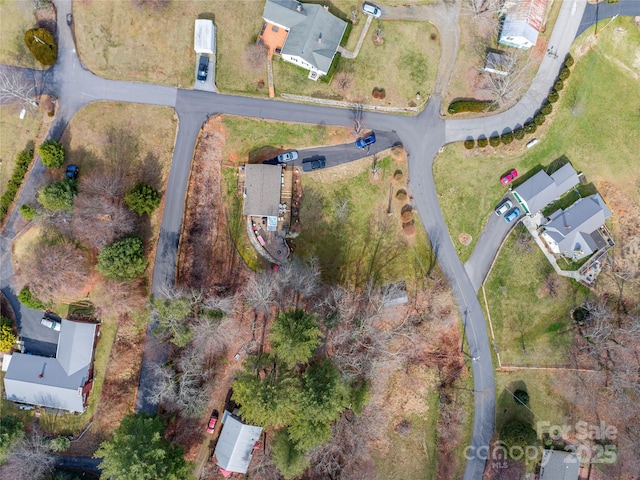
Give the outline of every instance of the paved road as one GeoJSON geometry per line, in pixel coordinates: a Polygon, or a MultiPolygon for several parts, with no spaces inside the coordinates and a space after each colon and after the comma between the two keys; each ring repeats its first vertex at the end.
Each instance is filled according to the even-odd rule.
{"type": "MultiPolygon", "coordinates": [[[[501,114],[480,119],[442,121],[439,116],[441,101],[436,92],[423,112],[414,118],[372,113],[365,113],[365,127],[377,130],[395,132],[409,153],[410,183],[419,212],[442,269],[449,280],[463,316],[474,378],[475,404],[472,448],[488,445],[493,432],[495,391],[491,358],[484,317],[476,296],[476,288],[458,258],[439,207],[432,172],[432,163],[440,147],[446,143],[495,132],[523,123],[539,107],[558,71],[563,53],[567,51],[579,27],[585,4],[584,0],[563,3],[550,43],[558,52],[558,59],[545,58],[531,88],[514,108],[501,114]]],[[[115,82],[102,79],[85,70],[76,57],[70,30],[63,21],[70,8],[69,0],[57,2],[60,30],[60,55],[58,63],[51,69],[52,78],[47,87],[59,97],[60,103],[56,121],[49,133],[49,138],[59,138],[67,124],[80,107],[99,99],[171,106],[175,108],[180,119],[173,161],[169,177],[152,289],[153,293],[161,295],[165,288],[173,285],[175,276],[175,255],[179,238],[191,158],[200,127],[209,114],[218,113],[302,123],[350,126],[353,120],[353,112],[333,108],[283,103],[260,99],[223,95],[129,82],[115,82]]],[[[9,220],[0,244],[0,260],[6,257],[10,243],[20,222],[15,214],[9,220]]],[[[20,200],[32,198],[45,169],[37,161],[20,200]]],[[[469,458],[464,478],[469,480],[482,478],[485,462],[476,455],[469,458]]],[[[144,359],[162,359],[167,347],[151,341],[145,350],[144,359]]],[[[137,404],[137,409],[152,410],[158,407],[142,403],[137,404]]],[[[143,365],[142,378],[149,377],[143,365]]],[[[5,285],[8,278],[3,271],[2,280],[5,285]]],[[[141,394],[146,389],[141,382],[141,394]]]]}
{"type": "MultiPolygon", "coordinates": [[[[472,284],[477,291],[484,281],[489,272],[494,260],[497,255],[502,244],[516,224],[516,220],[510,223],[504,222],[504,215],[498,216],[492,212],[489,217],[485,226],[468,261],[464,265],[466,271],[472,284]]],[[[509,193],[495,205],[497,205],[505,199],[509,199],[515,207],[517,204],[514,197],[509,193]]]]}
{"type": "Polygon", "coordinates": [[[522,125],[527,121],[531,120],[547,95],[556,78],[578,30],[586,4],[586,0],[563,1],[557,20],[549,41],[549,45],[557,54],[557,58],[545,56],[533,81],[531,86],[517,104],[509,110],[498,114],[485,117],[472,119],[450,120],[446,121],[446,143],[464,140],[468,138],[476,138],[481,134],[487,136],[498,135],[522,125]]]}

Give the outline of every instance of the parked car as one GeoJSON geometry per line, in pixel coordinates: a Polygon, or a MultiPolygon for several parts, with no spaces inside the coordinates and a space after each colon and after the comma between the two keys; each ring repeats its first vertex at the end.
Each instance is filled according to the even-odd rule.
{"type": "Polygon", "coordinates": [[[61,327],[61,323],[45,316],[41,320],[41,324],[46,327],[58,332],[59,332],[61,327]]]}
{"type": "Polygon", "coordinates": [[[210,418],[206,431],[209,434],[213,434],[219,417],[219,414],[217,410],[214,410],[210,418]]]}
{"type": "Polygon", "coordinates": [[[67,25],[71,26],[73,18],[71,13],[70,13],[66,15],[66,19],[67,25]]]}
{"type": "Polygon", "coordinates": [[[509,213],[505,215],[504,220],[508,223],[512,222],[514,220],[519,217],[521,213],[520,209],[517,207],[512,209],[509,213]]]}
{"type": "Polygon", "coordinates": [[[209,58],[207,55],[201,55],[199,61],[199,65],[198,70],[197,79],[202,82],[206,81],[208,72],[209,58]]]}
{"type": "Polygon", "coordinates": [[[325,168],[326,164],[326,158],[322,156],[314,157],[310,159],[305,159],[302,164],[303,171],[308,172],[313,170],[325,168]]]}
{"type": "Polygon", "coordinates": [[[77,179],[79,172],[79,168],[75,165],[68,165],[66,171],[66,175],[67,179],[72,180],[73,180],[77,179]]]}
{"type": "Polygon", "coordinates": [[[371,132],[368,136],[361,138],[356,141],[356,147],[362,149],[376,142],[375,132],[371,132]]]}
{"type": "Polygon", "coordinates": [[[495,214],[499,216],[507,212],[512,207],[512,203],[510,200],[506,200],[501,203],[495,208],[495,214]]]}
{"type": "Polygon", "coordinates": [[[278,163],[284,163],[298,159],[298,152],[294,150],[295,151],[292,151],[280,154],[277,157],[278,163]]]}
{"type": "Polygon", "coordinates": [[[377,6],[369,2],[364,2],[362,5],[362,10],[365,14],[373,16],[374,18],[378,18],[380,17],[382,12],[381,11],[377,6]]]}
{"type": "Polygon", "coordinates": [[[517,170],[513,169],[508,173],[504,175],[500,178],[501,184],[505,185],[509,183],[519,176],[517,170]]]}

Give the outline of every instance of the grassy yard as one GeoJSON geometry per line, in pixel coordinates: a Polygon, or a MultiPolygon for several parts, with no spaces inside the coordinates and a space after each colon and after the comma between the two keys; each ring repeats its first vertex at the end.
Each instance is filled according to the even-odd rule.
{"type": "MultiPolygon", "coordinates": [[[[469,11],[463,11],[458,20],[460,32],[460,44],[452,76],[447,88],[443,102],[443,110],[446,115],[448,103],[457,98],[464,98],[491,99],[491,94],[480,87],[484,84],[484,76],[489,74],[479,71],[484,67],[486,47],[508,52],[509,48],[497,43],[496,29],[497,25],[497,17],[494,12],[488,11],[476,17],[469,11]]],[[[519,64],[524,67],[521,76],[519,96],[523,94],[536,73],[540,64],[546,53],[547,45],[560,9],[561,1],[549,1],[547,9],[546,30],[539,34],[537,44],[523,55],[519,64]]],[[[465,114],[456,114],[456,118],[465,114]]],[[[502,106],[507,109],[510,104],[502,106]]],[[[476,116],[479,114],[466,114],[476,116]]]]}
{"type": "MultiPolygon", "coordinates": [[[[337,91],[334,84],[309,81],[307,71],[283,61],[274,61],[274,78],[276,94],[287,93],[364,102],[382,105],[405,106],[412,101],[416,102],[416,93],[420,92],[423,99],[427,98],[435,81],[440,53],[439,34],[435,40],[430,40],[430,34],[438,31],[428,22],[391,22],[373,21],[357,58],[353,59],[340,58],[337,71],[352,72],[354,78],[352,86],[343,94],[337,91]],[[385,33],[383,46],[375,46],[371,39],[379,24],[385,33]],[[376,100],[371,96],[373,88],[384,88],[386,93],[385,100],[376,100]]],[[[364,23],[363,19],[351,33],[348,47],[356,48],[350,44],[357,42],[358,30],[364,23]]]]}
{"type": "MultiPolygon", "coordinates": [[[[540,141],[533,149],[526,149],[523,142],[515,142],[507,147],[466,150],[460,144],[447,146],[434,165],[434,174],[441,205],[451,236],[461,251],[461,260],[468,259],[488,216],[505,191],[499,182],[500,174],[510,168],[517,168],[521,175],[537,165],[546,165],[565,154],[576,169],[583,172],[599,191],[609,183],[626,201],[640,205],[640,192],[637,187],[640,176],[635,166],[640,145],[640,131],[637,127],[640,117],[640,82],[631,74],[640,75],[640,67],[635,56],[640,46],[640,33],[630,19],[619,18],[598,35],[598,45],[576,61],[571,77],[567,81],[552,115],[536,134],[540,141]],[[470,233],[474,240],[469,247],[460,246],[457,239],[460,232],[470,233]]],[[[585,50],[581,39],[573,49],[580,51],[585,50]]],[[[615,215],[617,207],[604,197],[615,215]]]]}
{"type": "Polygon", "coordinates": [[[33,7],[31,1],[21,0],[0,0],[0,18],[2,18],[0,33],[0,44],[2,47],[0,50],[0,64],[5,64],[22,66],[27,67],[34,67],[36,63],[32,55],[26,46],[24,40],[24,34],[26,30],[33,28],[36,24],[33,7]]]}
{"type": "Polygon", "coordinates": [[[223,167],[222,170],[224,188],[222,188],[226,210],[226,215],[230,234],[238,253],[249,268],[255,271],[262,267],[264,262],[250,242],[247,235],[245,219],[242,207],[242,197],[238,193],[237,167],[223,167]]]}
{"type": "MultiPolygon", "coordinates": [[[[245,65],[243,59],[246,48],[255,42],[262,25],[263,0],[236,1],[231,9],[227,0],[190,0],[170,3],[158,8],[140,6],[143,2],[76,2],[73,9],[78,53],[89,69],[105,78],[142,81],[189,88],[194,82],[195,55],[193,51],[193,31],[195,18],[212,18],[216,25],[216,83],[222,92],[267,96],[267,71],[254,71],[245,65]]],[[[439,40],[429,41],[429,34],[436,31],[430,24],[419,22],[382,22],[374,21],[357,60],[342,60],[342,68],[352,71],[355,76],[354,84],[347,96],[352,99],[367,99],[374,87],[386,88],[387,98],[382,102],[405,106],[419,91],[425,99],[434,82],[439,58],[439,40]],[[371,39],[379,22],[385,32],[384,45],[375,48],[371,39]]],[[[280,92],[310,95],[330,96],[336,93],[329,84],[307,80],[305,73],[283,62],[274,62],[275,88],[280,92]]],[[[359,22],[353,29],[345,47],[354,49],[365,22],[358,3],[359,22]]],[[[354,3],[349,0],[335,0],[331,5],[347,19],[354,3]]],[[[427,4],[422,0],[398,1],[388,0],[381,5],[427,4]]]]}
{"type": "Polygon", "coordinates": [[[391,414],[393,418],[389,423],[384,447],[377,448],[373,455],[376,465],[376,478],[380,480],[393,479],[419,479],[430,480],[435,478],[437,455],[437,438],[436,431],[439,407],[439,397],[436,388],[437,379],[434,370],[413,368],[401,373],[396,374],[391,380],[388,393],[391,414]],[[402,420],[411,424],[411,431],[406,435],[401,435],[394,429],[402,420]]]}
{"type": "Polygon", "coordinates": [[[311,125],[247,119],[240,117],[226,116],[222,119],[224,127],[226,140],[223,152],[226,164],[240,165],[252,161],[257,158],[263,159],[264,153],[275,149],[308,148],[314,146],[339,144],[352,141],[353,137],[349,129],[340,127],[329,127],[322,125],[311,125]]]}
{"type": "Polygon", "coordinates": [[[0,195],[6,190],[7,183],[13,172],[17,155],[21,151],[25,149],[33,149],[36,138],[39,135],[42,124],[42,113],[39,111],[28,111],[24,119],[20,121],[19,116],[20,110],[14,106],[2,105],[0,111],[0,195]]]}
{"type": "MultiPolygon", "coordinates": [[[[517,226],[505,244],[486,282],[485,288],[488,306],[502,363],[508,365],[550,366],[567,364],[568,348],[573,341],[574,325],[569,316],[570,309],[582,303],[589,291],[576,282],[557,275],[523,226],[517,226]]],[[[484,301],[480,292],[480,301],[484,306],[484,301]]]]}
{"type": "Polygon", "coordinates": [[[387,215],[390,194],[405,185],[393,179],[395,170],[406,170],[406,163],[397,161],[388,156],[380,161],[377,180],[372,181],[370,161],[362,160],[355,165],[350,165],[350,175],[337,179],[331,169],[303,176],[304,195],[300,212],[301,235],[295,239],[297,251],[303,256],[316,256],[322,265],[323,280],[328,283],[340,283],[358,287],[364,285],[369,279],[382,284],[403,279],[410,279],[425,273],[428,268],[430,248],[424,230],[415,216],[416,234],[409,241],[402,232],[399,220],[402,203],[394,198],[392,205],[392,216],[387,215]]]}

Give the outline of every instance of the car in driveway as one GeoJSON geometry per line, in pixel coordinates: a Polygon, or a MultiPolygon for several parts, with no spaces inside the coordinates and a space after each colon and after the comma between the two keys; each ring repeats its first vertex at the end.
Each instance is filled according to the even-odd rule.
{"type": "Polygon", "coordinates": [[[375,18],[379,18],[380,17],[382,12],[381,9],[372,3],[368,2],[364,2],[362,5],[362,9],[363,13],[364,13],[371,16],[375,18]]]}
{"type": "Polygon", "coordinates": [[[197,79],[202,82],[206,81],[208,72],[209,61],[209,57],[206,55],[201,55],[199,61],[197,79]]]}
{"type": "Polygon", "coordinates": [[[520,209],[517,207],[515,208],[514,208],[506,214],[504,218],[505,222],[510,223],[519,217],[521,213],[520,209]]]}
{"type": "Polygon", "coordinates": [[[518,171],[514,169],[509,172],[501,177],[500,180],[503,185],[506,185],[518,177],[518,171]]]}
{"type": "Polygon", "coordinates": [[[48,316],[44,316],[41,320],[41,325],[42,325],[55,331],[59,332],[61,327],[61,323],[48,316]]]}
{"type": "Polygon", "coordinates": [[[206,431],[209,434],[213,434],[219,417],[219,414],[217,410],[214,410],[210,418],[207,426],[206,431]]]}
{"type": "Polygon", "coordinates": [[[303,172],[308,172],[314,170],[325,168],[326,164],[326,158],[323,156],[311,157],[313,158],[303,160],[302,166],[303,172]]]}
{"type": "Polygon", "coordinates": [[[73,18],[71,13],[70,13],[66,15],[66,21],[67,25],[71,25],[73,21],[73,18]]]}
{"type": "Polygon", "coordinates": [[[356,141],[356,144],[357,148],[363,149],[364,148],[371,145],[371,144],[375,143],[376,139],[375,133],[371,132],[368,136],[364,137],[361,138],[356,141]]]}
{"type": "Polygon", "coordinates": [[[297,151],[293,150],[295,151],[286,152],[278,155],[277,158],[278,163],[284,163],[298,159],[299,156],[297,151]]]}
{"type": "Polygon", "coordinates": [[[506,200],[502,202],[495,208],[495,211],[496,215],[500,216],[508,211],[512,207],[512,203],[510,200],[506,200]]]}

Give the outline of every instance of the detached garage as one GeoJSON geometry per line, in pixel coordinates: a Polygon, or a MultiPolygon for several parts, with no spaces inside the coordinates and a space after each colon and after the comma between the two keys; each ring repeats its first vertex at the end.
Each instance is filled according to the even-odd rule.
{"type": "Polygon", "coordinates": [[[215,54],[215,28],[213,21],[204,19],[195,19],[194,45],[194,49],[197,54],[215,54]]]}

